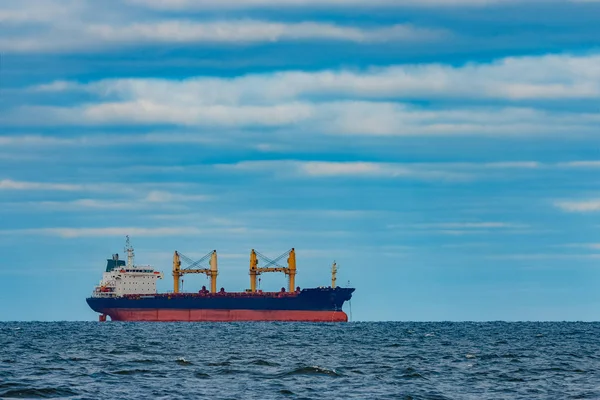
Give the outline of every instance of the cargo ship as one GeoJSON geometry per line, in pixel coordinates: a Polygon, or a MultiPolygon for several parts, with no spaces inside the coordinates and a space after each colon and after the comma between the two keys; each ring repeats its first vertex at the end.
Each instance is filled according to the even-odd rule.
{"type": "Polygon", "coordinates": [[[168,293],[157,293],[156,281],[163,278],[163,273],[150,266],[139,266],[134,264],[134,251],[127,236],[126,245],[127,261],[119,259],[119,255],[115,254],[108,260],[101,282],[95,287],[91,296],[85,300],[91,309],[100,314],[99,321],[106,321],[109,316],[112,321],[194,321],[220,322],[247,321],[345,322],[349,319],[343,308],[344,302],[349,301],[355,289],[336,286],[337,265],[333,263],[331,272],[332,276],[331,286],[301,289],[295,286],[296,267],[295,252],[294,248],[272,260],[253,249],[250,254],[250,288],[242,292],[226,292],[224,288],[217,289],[218,264],[216,249],[195,261],[176,251],[173,257],[173,291],[168,293]],[[288,279],[288,291],[284,287],[278,292],[264,292],[258,288],[261,273],[284,272],[288,279]],[[184,274],[204,274],[211,279],[210,291],[204,285],[199,292],[182,292],[180,288],[184,274]],[[287,256],[287,266],[282,266],[278,262],[287,256]],[[258,267],[259,259],[265,263],[265,267],[258,267]],[[209,262],[209,267],[203,267],[203,262],[209,262]]]}

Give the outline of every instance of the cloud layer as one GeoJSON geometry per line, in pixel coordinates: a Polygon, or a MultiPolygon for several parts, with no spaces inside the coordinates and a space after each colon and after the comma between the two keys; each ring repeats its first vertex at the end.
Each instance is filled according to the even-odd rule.
{"type": "Polygon", "coordinates": [[[169,16],[146,12],[116,0],[100,3],[87,0],[46,1],[32,0],[6,0],[0,7],[0,47],[6,53],[57,53],[109,51],[120,48],[134,48],[142,46],[157,46],[163,44],[231,44],[238,45],[298,41],[323,41],[364,43],[395,42],[423,43],[449,37],[450,33],[444,29],[415,26],[409,23],[372,26],[360,26],[313,20],[281,21],[264,19],[209,17],[204,19],[169,16]]]}
{"type": "MultiPolygon", "coordinates": [[[[49,310],[65,310],[65,306],[50,306],[39,288],[69,286],[64,302],[79,302],[96,282],[97,274],[71,274],[85,260],[102,270],[102,259],[121,246],[123,235],[132,234],[138,255],[167,268],[172,249],[234,249],[234,254],[254,247],[275,254],[296,246],[302,268],[302,286],[326,284],[332,257],[342,266],[340,279],[361,283],[360,293],[380,293],[361,301],[363,318],[406,319],[385,301],[385,292],[398,292],[398,281],[417,318],[458,318],[539,318],[535,302],[544,303],[557,319],[590,317],[581,311],[598,300],[597,245],[589,243],[600,227],[598,134],[600,90],[599,3],[531,0],[293,0],[276,2],[272,0],[4,0],[0,2],[0,50],[2,54],[0,124],[0,248],[6,268],[0,274],[16,274],[12,265],[44,266],[46,274],[0,283],[2,292],[15,298],[33,292],[43,318],[49,310]],[[440,299],[454,299],[453,312],[439,312],[440,299]],[[375,272],[366,277],[365,265],[375,272]]],[[[0,311],[0,319],[37,318],[22,300],[20,306],[0,311]]],[[[234,259],[234,279],[244,279],[247,263],[234,259]]],[[[222,275],[227,290],[244,287],[222,275]]],[[[88,319],[85,311],[71,318],[88,319]]]]}
{"type": "Polygon", "coordinates": [[[600,199],[589,199],[591,200],[569,201],[565,201],[555,202],[556,206],[565,211],[570,212],[579,212],[583,213],[588,212],[596,212],[600,211],[600,199]]]}
{"type": "Polygon", "coordinates": [[[398,42],[421,42],[435,40],[448,35],[445,31],[416,27],[409,25],[394,25],[387,27],[368,29],[315,22],[285,23],[271,21],[243,20],[200,22],[181,20],[169,20],[158,22],[138,23],[119,26],[104,24],[88,24],[77,26],[58,26],[46,35],[6,37],[0,40],[0,45],[5,51],[18,53],[49,52],[97,51],[125,47],[148,45],[156,45],[161,43],[182,44],[220,43],[231,44],[247,44],[265,42],[316,40],[344,41],[362,43],[367,43],[391,41],[398,42]]]}
{"type": "MultiPolygon", "coordinates": [[[[273,0],[225,0],[218,3],[218,7],[223,8],[237,8],[242,9],[268,7],[315,7],[319,8],[330,7],[365,7],[367,6],[363,1],[357,0],[289,0],[284,2],[280,2],[273,0]]],[[[497,4],[506,4],[515,3],[516,0],[373,0],[368,3],[368,7],[428,7],[483,6],[497,4]]],[[[133,4],[137,4],[160,9],[180,10],[199,9],[211,9],[216,7],[216,3],[209,0],[127,0],[133,4]]],[[[532,2],[536,2],[536,0],[528,0],[532,2]]]]}
{"type": "Polygon", "coordinates": [[[28,105],[15,109],[7,121],[18,124],[32,113],[40,116],[39,121],[44,124],[125,125],[165,125],[236,128],[264,127],[332,134],[385,135],[511,135],[554,134],[568,130],[573,133],[589,134],[596,132],[595,127],[600,121],[600,115],[592,111],[580,112],[537,109],[520,102],[533,100],[554,101],[600,98],[600,57],[596,55],[579,56],[550,55],[538,57],[505,58],[488,64],[469,64],[457,67],[436,64],[396,66],[359,71],[341,70],[313,72],[281,72],[246,75],[229,79],[201,77],[178,80],[152,79],[112,79],[82,84],[77,82],[57,81],[30,88],[28,93],[65,94],[83,92],[93,96],[96,100],[78,106],[58,107],[28,105]],[[438,109],[413,105],[410,101],[419,99],[437,99],[441,101],[481,99],[505,102],[502,106],[453,105],[438,109]]]}
{"type": "Polygon", "coordinates": [[[551,55],[531,57],[508,57],[488,63],[471,63],[460,66],[436,64],[402,65],[369,68],[364,70],[330,70],[314,72],[294,71],[247,75],[228,79],[204,77],[190,78],[182,80],[147,79],[117,79],[100,81],[82,85],[76,82],[54,82],[31,89],[43,91],[83,90],[97,95],[132,100],[142,99],[154,103],[162,99],[169,102],[207,105],[217,104],[230,105],[251,103],[272,103],[310,97],[341,97],[363,99],[424,99],[438,98],[443,99],[464,98],[477,99],[534,100],[583,99],[600,97],[600,56],[595,54],[581,56],[569,55],[551,55]]]}

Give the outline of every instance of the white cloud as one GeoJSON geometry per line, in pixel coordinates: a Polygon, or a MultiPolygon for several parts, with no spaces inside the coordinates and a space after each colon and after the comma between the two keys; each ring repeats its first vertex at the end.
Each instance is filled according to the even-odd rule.
{"type": "Polygon", "coordinates": [[[514,223],[501,222],[489,221],[484,222],[452,222],[436,223],[416,224],[412,226],[420,229],[487,229],[505,229],[524,228],[528,226],[526,225],[514,223]]]}
{"type": "Polygon", "coordinates": [[[54,183],[42,182],[18,181],[7,179],[3,179],[5,180],[0,180],[0,190],[40,190],[42,191],[46,190],[57,191],[76,191],[85,189],[83,185],[71,184],[54,183]]]}
{"type": "MultiPolygon", "coordinates": [[[[363,26],[342,25],[315,21],[291,22],[281,22],[265,20],[202,20],[178,19],[189,10],[217,10],[224,14],[233,9],[243,9],[261,7],[308,7],[312,8],[333,7],[430,7],[481,6],[524,2],[515,0],[372,0],[367,3],[359,0],[288,0],[281,2],[270,0],[179,1],[157,0],[130,0],[128,5],[119,0],[111,1],[76,0],[3,0],[0,6],[0,47],[5,52],[63,52],[83,51],[88,52],[146,44],[167,43],[229,43],[242,44],[281,41],[308,40],[316,41],[326,40],[368,43],[384,41],[415,42],[445,39],[452,36],[450,32],[439,29],[402,24],[374,28],[363,26]],[[150,12],[144,7],[180,11],[180,13],[162,13],[150,12]]],[[[569,91],[558,83],[555,87],[517,86],[504,88],[518,95],[522,93],[538,92],[543,95],[569,91]]],[[[532,4],[544,0],[526,0],[532,4]]]]}
{"type": "Polygon", "coordinates": [[[127,235],[140,236],[180,236],[200,234],[204,232],[198,228],[188,227],[158,227],[154,228],[128,227],[107,227],[103,228],[41,228],[6,231],[0,231],[0,234],[17,234],[57,236],[65,238],[92,237],[121,236],[127,235]]]}
{"type": "Polygon", "coordinates": [[[272,161],[245,161],[232,164],[223,164],[215,166],[220,169],[245,172],[266,173],[284,176],[301,176],[315,178],[342,177],[377,177],[384,178],[413,179],[427,181],[448,181],[461,182],[473,180],[485,175],[481,171],[491,167],[497,169],[511,169],[519,167],[524,168],[531,168],[530,163],[461,163],[396,163],[374,162],[342,162],[320,161],[274,160],[272,161]]]}
{"type": "Polygon", "coordinates": [[[63,91],[76,90],[81,89],[81,85],[80,85],[75,82],[63,80],[58,80],[45,84],[41,84],[37,86],[30,88],[31,91],[44,92],[51,92],[49,93],[63,91]]]}
{"type": "Polygon", "coordinates": [[[429,233],[444,235],[454,236],[475,235],[484,235],[494,232],[489,230],[481,230],[463,229],[465,230],[457,229],[441,229],[437,230],[433,230],[429,233]]]}
{"type": "Polygon", "coordinates": [[[196,43],[207,42],[230,43],[269,42],[289,40],[322,39],[359,42],[398,41],[406,40],[411,41],[433,40],[447,35],[445,31],[420,28],[409,25],[396,25],[380,28],[374,28],[368,29],[315,22],[285,23],[251,20],[218,21],[212,22],[198,22],[183,20],[170,20],[156,23],[139,23],[125,26],[93,25],[86,28],[86,34],[100,41],[117,44],[146,42],[196,43]]]}
{"type": "MultiPolygon", "coordinates": [[[[84,198],[72,200],[60,201],[36,201],[14,202],[2,203],[5,208],[13,207],[28,209],[38,208],[43,210],[78,211],[89,209],[132,210],[175,210],[186,209],[186,203],[204,202],[213,199],[213,196],[201,195],[189,195],[155,190],[149,192],[145,195],[140,197],[138,191],[132,191],[128,193],[131,196],[124,196],[124,191],[118,190],[119,195],[111,198],[84,198]]],[[[43,190],[50,191],[60,190],[63,188],[57,188],[53,185],[44,186],[43,190]]],[[[77,190],[84,190],[90,188],[78,187],[77,190]]]]}
{"type": "MultiPolygon", "coordinates": [[[[387,41],[402,42],[419,42],[435,40],[449,37],[450,33],[444,30],[418,27],[409,24],[367,28],[309,21],[294,23],[254,20],[225,20],[200,22],[189,20],[163,20],[131,23],[127,22],[105,22],[92,20],[86,23],[72,17],[57,20],[55,25],[42,34],[34,33],[6,34],[4,38],[0,38],[0,47],[7,52],[44,52],[97,51],[102,49],[145,44],[170,43],[212,43],[245,44],[254,43],[305,40],[322,40],[360,42],[366,43],[387,41]]],[[[47,85],[39,90],[53,90],[52,86],[47,85]]],[[[59,88],[67,82],[58,82],[53,85],[59,88]]]]}
{"type": "Polygon", "coordinates": [[[426,223],[412,224],[408,226],[409,231],[406,224],[399,225],[395,224],[388,225],[387,228],[395,230],[399,229],[408,234],[434,234],[454,236],[502,234],[527,234],[531,233],[529,225],[520,223],[491,221],[473,221],[469,222],[446,222],[426,223]]]}
{"type": "MultiPolygon", "coordinates": [[[[291,124],[309,118],[313,112],[312,105],[298,103],[267,106],[238,106],[216,105],[201,108],[191,105],[179,107],[172,104],[148,102],[142,99],[134,102],[112,103],[102,103],[95,105],[84,106],[75,111],[86,121],[93,124],[103,124],[107,122],[111,124],[145,124],[166,123],[178,125],[202,125],[209,126],[213,125],[228,126],[278,126],[291,124]]],[[[76,122],[77,113],[70,118],[66,113],[67,109],[54,109],[64,119],[76,122]]]]}
{"type": "MultiPolygon", "coordinates": [[[[37,117],[33,124],[44,125],[146,125],[165,124],[183,126],[203,126],[208,127],[217,126],[233,128],[258,126],[267,127],[276,127],[292,125],[302,121],[309,120],[315,112],[313,105],[305,103],[297,103],[266,106],[241,106],[215,105],[211,106],[185,105],[180,106],[163,102],[159,103],[140,100],[138,101],[90,104],[71,108],[67,107],[50,107],[26,106],[16,110],[12,117],[12,123],[17,125],[25,122],[30,127],[33,123],[26,116],[36,113],[37,117]]],[[[155,136],[156,141],[166,140],[165,134],[160,137],[155,136]]],[[[133,136],[128,136],[124,141],[130,141],[133,136]]]]}
{"type": "Polygon", "coordinates": [[[294,163],[300,174],[315,177],[365,176],[399,178],[414,178],[424,180],[470,180],[469,175],[449,171],[430,169],[416,168],[405,165],[389,163],[357,162],[334,162],[311,161],[307,162],[294,163]]]}
{"type": "Polygon", "coordinates": [[[123,210],[127,209],[132,210],[137,210],[151,206],[155,206],[158,202],[154,202],[143,199],[132,198],[130,199],[119,198],[118,200],[114,199],[101,199],[86,198],[67,201],[51,201],[33,202],[17,203],[17,205],[30,208],[39,207],[46,210],[54,210],[71,211],[85,209],[104,209],[123,210]]]}
{"type": "MultiPolygon", "coordinates": [[[[221,43],[243,45],[254,43],[285,41],[320,41],[324,40],[366,43],[386,41],[405,42],[420,42],[440,39],[451,35],[445,30],[402,24],[375,27],[337,24],[317,21],[283,22],[268,20],[240,19],[208,19],[204,18],[184,19],[180,16],[175,17],[170,13],[154,13],[142,8],[129,6],[121,1],[65,0],[3,0],[0,4],[0,50],[11,53],[56,52],[63,53],[84,51],[91,52],[117,48],[164,43],[221,43]]],[[[229,8],[220,3],[216,8],[229,8]]]]}
{"type": "Polygon", "coordinates": [[[366,162],[310,162],[296,163],[296,165],[304,174],[312,176],[341,176],[346,175],[353,176],[368,175],[380,175],[385,172],[385,166],[381,164],[366,162]]]}
{"type": "Polygon", "coordinates": [[[317,109],[321,114],[315,118],[324,133],[335,134],[408,136],[421,135],[509,135],[518,136],[536,134],[548,134],[563,133],[567,130],[573,132],[595,133],[594,124],[600,122],[600,114],[564,114],[520,107],[488,107],[432,109],[394,103],[355,101],[344,101],[335,103],[323,104],[317,109]]]}
{"type": "MultiPolygon", "coordinates": [[[[124,144],[138,144],[142,143],[157,144],[165,143],[172,144],[180,143],[187,144],[202,144],[215,143],[219,142],[218,138],[203,136],[196,133],[184,133],[165,131],[166,132],[131,134],[107,134],[97,133],[84,135],[65,137],[61,137],[45,135],[20,135],[0,136],[0,146],[7,147],[41,148],[50,147],[63,147],[67,146],[80,147],[90,146],[94,147],[99,146],[112,146],[124,144]]],[[[15,158],[21,158],[25,156],[21,154],[15,158]]]]}
{"type": "Polygon", "coordinates": [[[83,2],[79,0],[62,0],[58,1],[52,0],[3,0],[0,6],[0,23],[5,24],[38,23],[50,23],[56,20],[64,20],[72,17],[82,11],[83,2]]]}
{"type": "Polygon", "coordinates": [[[177,202],[200,201],[206,201],[211,199],[211,197],[206,195],[187,195],[179,193],[174,193],[162,191],[151,191],[143,200],[144,202],[151,203],[168,203],[177,202]]]}
{"type": "Polygon", "coordinates": [[[600,243],[568,243],[570,244],[565,244],[560,246],[563,247],[582,248],[594,249],[595,250],[600,250],[600,243]]]}
{"type": "Polygon", "coordinates": [[[250,229],[246,227],[211,227],[203,229],[195,227],[187,226],[163,227],[92,227],[76,228],[58,227],[4,230],[0,230],[0,235],[31,235],[54,236],[65,238],[122,236],[128,235],[135,236],[151,236],[155,237],[168,236],[181,236],[200,235],[213,237],[218,234],[227,236],[236,235],[240,235],[246,238],[250,235],[254,237],[263,236],[271,238],[283,235],[304,235],[312,237],[319,236],[344,236],[353,233],[349,231],[321,230],[317,231],[311,230],[292,231],[273,229],[250,229]]]}
{"type": "Polygon", "coordinates": [[[66,139],[57,137],[37,135],[20,135],[16,136],[0,136],[0,146],[60,146],[74,144],[74,141],[71,139],[66,139]]]}
{"type": "Polygon", "coordinates": [[[539,168],[542,164],[538,162],[534,161],[509,161],[507,162],[498,162],[486,163],[482,164],[482,167],[487,168],[498,169],[496,168],[503,169],[508,169],[512,168],[519,169],[534,169],[539,168]]]}
{"type": "MultiPolygon", "coordinates": [[[[162,105],[146,101],[102,103],[76,107],[24,107],[13,112],[10,118],[5,118],[5,123],[16,125],[33,123],[26,117],[34,112],[38,117],[34,123],[48,125],[93,125],[100,126],[131,125],[150,126],[156,124],[203,127],[219,127],[235,130],[255,127],[287,129],[289,134],[300,135],[310,132],[314,134],[368,135],[385,136],[448,135],[551,135],[564,133],[593,134],[598,131],[594,128],[600,121],[600,114],[579,114],[548,112],[534,109],[509,107],[501,108],[466,108],[435,110],[397,103],[342,101],[331,103],[293,103],[269,106],[212,106],[171,104],[164,100],[162,105]]],[[[223,130],[219,136],[227,133],[223,130]]]]}
{"type": "Polygon", "coordinates": [[[140,206],[138,203],[134,202],[108,200],[90,199],[81,199],[67,202],[44,202],[40,204],[43,206],[53,205],[69,209],[78,208],[86,208],[109,209],[134,209],[140,206]]]}
{"type": "Polygon", "coordinates": [[[561,201],[555,202],[555,206],[556,206],[564,211],[571,212],[591,212],[600,211],[600,199],[589,199],[591,200],[577,201],[561,201]]]}
{"type": "Polygon", "coordinates": [[[232,128],[260,127],[292,129],[298,135],[307,132],[338,134],[407,135],[510,135],[570,133],[596,133],[600,114],[591,112],[545,111],[522,106],[475,106],[438,109],[401,103],[399,99],[466,98],[494,98],[508,100],[533,99],[600,98],[600,55],[581,56],[551,55],[538,57],[505,58],[489,64],[472,64],[456,67],[431,64],[368,69],[363,71],[280,72],[265,74],[253,74],[232,78],[216,78],[202,77],[179,80],[153,79],[110,79],[84,84],[60,81],[36,87],[30,90],[59,91],[80,90],[97,97],[91,102],[71,107],[29,106],[14,110],[4,118],[5,123],[31,124],[30,114],[35,113],[40,124],[143,125],[162,124],[232,128]]]}
{"type": "Polygon", "coordinates": [[[115,98],[125,101],[144,100],[150,103],[166,103],[215,105],[263,104],[296,101],[312,96],[328,96],[332,98],[372,98],[376,99],[419,98],[496,98],[513,100],[529,99],[591,98],[600,96],[600,55],[585,56],[553,55],[503,58],[490,63],[475,63],[458,66],[435,64],[400,65],[362,70],[329,70],[313,72],[291,71],[262,74],[253,74],[232,78],[199,77],[182,80],[148,79],[109,79],[85,85],[61,81],[40,86],[33,89],[61,91],[71,89],[85,90],[103,97],[115,98]]]}
{"type": "MultiPolygon", "coordinates": [[[[347,178],[358,179],[382,179],[412,181],[457,183],[462,184],[478,181],[511,180],[517,179],[512,170],[518,169],[527,170],[535,169],[543,165],[545,170],[555,167],[555,164],[544,164],[529,161],[519,162],[465,163],[444,162],[428,163],[378,162],[354,161],[348,162],[326,161],[304,161],[285,159],[278,160],[244,161],[228,164],[217,164],[213,166],[217,171],[234,172],[244,175],[250,175],[254,174],[274,177],[278,179],[292,179],[296,178],[313,179],[342,179],[347,178]]],[[[458,234],[467,229],[493,230],[494,229],[515,230],[515,233],[525,233],[525,228],[532,232],[527,225],[503,222],[476,222],[454,222],[442,223],[429,226],[422,224],[414,227],[422,229],[428,228],[440,231],[444,230],[446,234],[458,234]]]]}
{"type": "MultiPolygon", "coordinates": [[[[246,9],[251,8],[274,7],[278,8],[309,7],[317,8],[330,7],[432,7],[443,6],[447,7],[458,6],[482,6],[496,4],[516,3],[519,0],[371,0],[367,3],[360,0],[288,0],[284,1],[268,0],[223,0],[216,2],[209,0],[128,0],[128,2],[158,9],[179,10],[224,8],[246,9]]],[[[534,2],[537,0],[529,0],[528,1],[534,2]]]]}
{"type": "Polygon", "coordinates": [[[600,161],[596,160],[587,160],[585,161],[575,161],[559,163],[557,164],[559,167],[574,168],[600,168],[600,161]]]}
{"type": "Polygon", "coordinates": [[[581,259],[596,259],[600,258],[600,254],[568,254],[558,253],[560,254],[552,253],[534,253],[530,254],[513,254],[491,255],[487,256],[487,258],[494,259],[519,260],[541,260],[545,259],[558,260],[581,259]]]}
{"type": "Polygon", "coordinates": [[[13,202],[1,203],[5,209],[28,210],[56,211],[69,212],[78,212],[84,210],[139,210],[146,206],[132,201],[116,200],[110,200],[92,199],[84,198],[84,199],[61,201],[33,201],[13,202]]]}
{"type": "Polygon", "coordinates": [[[125,209],[146,206],[148,207],[161,204],[174,206],[190,202],[203,202],[216,199],[211,195],[192,193],[194,185],[173,183],[164,184],[148,183],[125,184],[121,183],[91,183],[87,184],[20,181],[5,179],[0,181],[0,190],[23,191],[64,192],[79,192],[100,193],[104,195],[108,193],[114,193],[111,198],[85,198],[73,199],[72,197],[65,201],[49,201],[16,203],[27,207],[38,206],[49,208],[72,209],[90,208],[119,209],[125,209]],[[154,188],[162,188],[168,190],[159,190],[154,188]]]}

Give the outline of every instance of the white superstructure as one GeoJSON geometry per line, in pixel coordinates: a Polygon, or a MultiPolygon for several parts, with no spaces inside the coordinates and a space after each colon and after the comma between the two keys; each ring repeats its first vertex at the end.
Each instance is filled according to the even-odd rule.
{"type": "Polygon", "coordinates": [[[162,272],[156,271],[150,266],[134,266],[134,253],[133,248],[129,242],[128,236],[125,250],[127,254],[127,264],[118,259],[118,254],[113,255],[112,260],[108,260],[107,270],[103,273],[103,277],[99,285],[95,287],[92,297],[118,297],[129,294],[153,295],[157,293],[156,286],[156,281],[163,278],[162,272]]]}

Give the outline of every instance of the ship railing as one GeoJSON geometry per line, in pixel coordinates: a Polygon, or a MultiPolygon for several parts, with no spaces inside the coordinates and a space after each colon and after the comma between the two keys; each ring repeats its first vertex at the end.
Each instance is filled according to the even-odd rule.
{"type": "MultiPolygon", "coordinates": [[[[214,297],[223,297],[246,298],[271,298],[296,297],[300,292],[264,292],[260,293],[240,292],[219,292],[215,293],[205,292],[195,293],[197,292],[179,293],[167,292],[169,293],[153,293],[152,296],[163,298],[191,298],[214,297]]],[[[122,295],[126,298],[136,299],[144,295],[149,295],[147,294],[133,293],[132,293],[122,295]]]]}
{"type": "Polygon", "coordinates": [[[93,293],[92,297],[103,298],[119,297],[113,292],[93,292],[93,293]]]}

